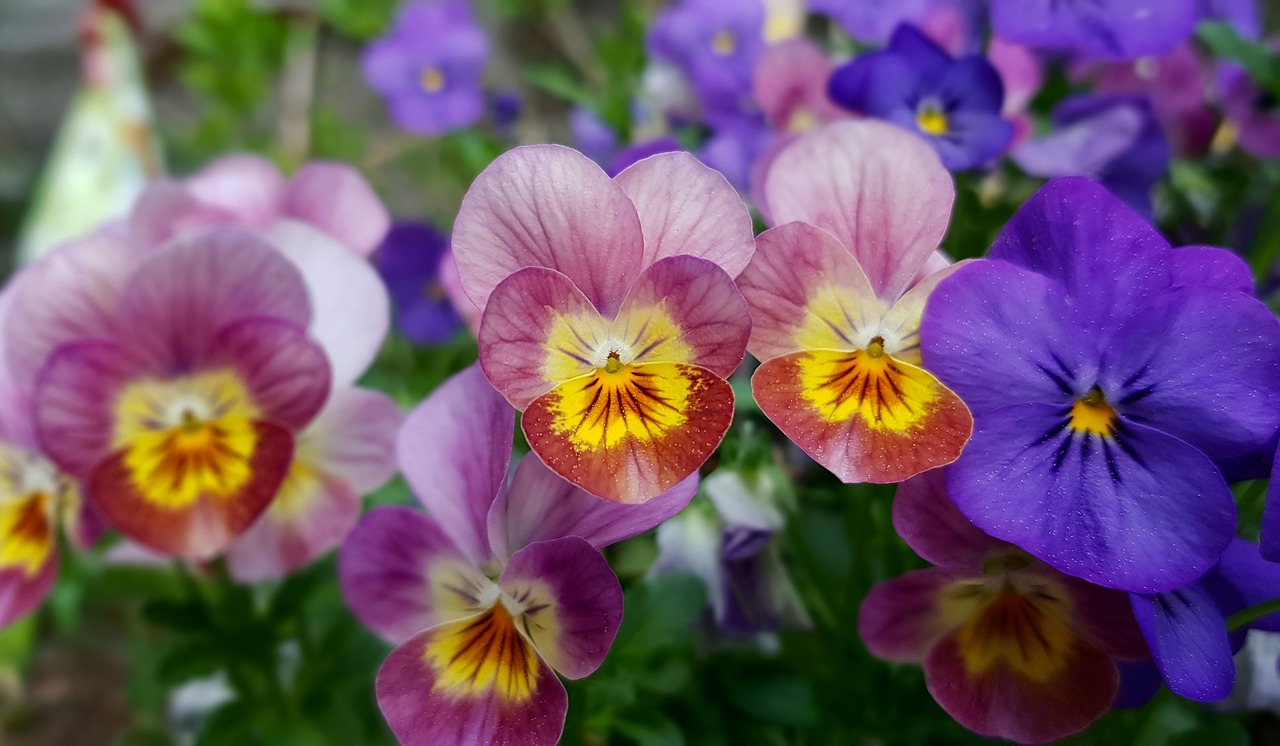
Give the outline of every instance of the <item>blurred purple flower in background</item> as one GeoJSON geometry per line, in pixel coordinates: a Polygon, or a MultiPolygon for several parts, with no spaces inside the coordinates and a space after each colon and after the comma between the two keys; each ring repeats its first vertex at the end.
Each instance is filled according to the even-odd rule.
{"type": "Polygon", "coordinates": [[[1024,143],[1010,156],[1028,174],[1045,178],[1076,175],[1088,176],[1101,184],[1141,214],[1150,218],[1153,209],[1151,191],[1167,170],[1170,156],[1168,143],[1148,99],[1140,96],[1101,96],[1079,95],[1064,100],[1052,112],[1053,133],[1024,143]]]}
{"type": "Polygon", "coordinates": [[[1235,127],[1241,149],[1257,158],[1280,158],[1280,101],[1270,92],[1262,88],[1244,71],[1233,67],[1224,73],[1224,95],[1222,104],[1225,116],[1235,127]]]}
{"type": "Polygon", "coordinates": [[[903,25],[895,31],[888,49],[859,57],[836,70],[829,82],[828,93],[835,102],[849,109],[891,122],[920,134],[930,141],[949,170],[958,171],[977,166],[998,155],[1010,143],[1014,126],[1001,116],[1004,93],[1000,76],[988,60],[976,55],[954,59],[914,27],[903,25]]]}
{"type": "Polygon", "coordinates": [[[1109,63],[1102,67],[1094,82],[1093,91],[1099,94],[1139,94],[1149,98],[1155,114],[1177,153],[1200,156],[1207,150],[1217,124],[1206,102],[1207,87],[1199,60],[1190,44],[1184,44],[1166,55],[1143,58],[1135,61],[1109,63]]]}
{"type": "Polygon", "coordinates": [[[366,82],[386,100],[391,117],[400,128],[416,134],[438,134],[473,124],[484,115],[486,100],[481,85],[482,73],[490,52],[488,38],[475,21],[466,0],[422,0],[403,7],[392,30],[365,49],[362,65],[366,82]]]}
{"type": "Polygon", "coordinates": [[[661,11],[655,20],[646,42],[651,57],[674,64],[690,80],[702,101],[705,115],[709,118],[741,112],[749,100],[752,76],[757,58],[764,47],[765,8],[760,0],[686,0],[661,11]]]}
{"type": "Polygon", "coordinates": [[[1000,38],[1025,44],[1039,50],[1079,55],[1087,58],[1120,60],[1167,53],[1191,36],[1198,14],[1195,0],[991,0],[991,19],[994,32],[1000,38]]]}
{"type": "Polygon", "coordinates": [[[1248,39],[1260,39],[1262,30],[1261,16],[1256,0],[1197,0],[1198,20],[1219,20],[1229,22],[1240,35],[1248,39]]]}
{"type": "Polygon", "coordinates": [[[441,279],[442,260],[449,251],[448,238],[426,223],[404,221],[393,225],[376,254],[377,269],[387,285],[395,306],[397,327],[405,337],[418,344],[440,344],[448,341],[461,325],[461,319],[444,288],[441,279]]]}
{"type": "Polygon", "coordinates": [[[934,3],[930,0],[810,0],[810,11],[828,16],[857,41],[874,44],[882,44],[888,40],[898,25],[904,23],[919,23],[923,21],[934,3]]]}

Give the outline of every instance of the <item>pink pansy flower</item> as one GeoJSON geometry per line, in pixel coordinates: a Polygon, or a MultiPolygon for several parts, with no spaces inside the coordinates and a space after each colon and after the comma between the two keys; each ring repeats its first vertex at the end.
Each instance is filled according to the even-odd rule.
{"type": "Polygon", "coordinates": [[[240,229],[225,228],[194,232],[155,248],[141,247],[113,228],[64,246],[25,270],[3,329],[9,368],[18,386],[32,385],[34,415],[41,447],[58,467],[81,480],[91,500],[113,526],[133,540],[166,553],[201,560],[220,553],[266,509],[282,483],[292,461],[296,434],[314,419],[330,392],[330,371],[324,350],[306,335],[311,316],[306,286],[296,268],[266,242],[240,229]]]}
{"type": "Polygon", "coordinates": [[[1141,659],[1149,656],[1126,594],[1067,577],[1011,545],[987,536],[967,521],[947,496],[941,469],[905,481],[899,488],[893,506],[893,525],[910,547],[937,567],[915,571],[873,587],[861,606],[858,631],[874,655],[893,661],[923,662],[928,689],[938,703],[963,726],[980,734],[1026,743],[1049,742],[1081,731],[1110,708],[1118,692],[1119,676],[1115,659],[1141,659]]]}
{"type": "Polygon", "coordinates": [[[491,383],[523,414],[523,430],[532,449],[552,470],[592,493],[617,502],[642,503],[676,484],[698,468],[718,446],[732,419],[733,395],[726,378],[742,360],[750,326],[746,305],[732,280],[749,261],[754,245],[749,211],[726,180],[685,153],[665,153],[639,161],[612,179],[581,153],[559,146],[520,147],[498,158],[475,181],[464,200],[453,233],[453,252],[465,292],[483,311],[479,335],[480,362],[491,383]]]}
{"type": "Polygon", "coordinates": [[[972,419],[963,401],[920,366],[919,325],[925,302],[939,280],[954,270],[936,251],[946,229],[954,194],[951,178],[932,149],[919,137],[881,121],[864,120],[833,123],[799,138],[776,158],[763,187],[775,227],[759,236],[756,254],[738,282],[753,314],[749,351],[764,362],[753,375],[753,393],[763,412],[810,456],[846,482],[895,482],[955,460],[972,432],[972,419]]]}
{"type": "Polygon", "coordinates": [[[1014,124],[1014,135],[1006,149],[1010,153],[1034,133],[1034,126],[1027,108],[1043,84],[1043,73],[1040,62],[1033,52],[1025,46],[993,37],[988,47],[987,58],[999,74],[1004,87],[1004,99],[1002,115],[1014,124]]]}
{"type": "Polygon", "coordinates": [[[451,378],[408,416],[399,441],[400,467],[428,514],[402,507],[379,507],[368,513],[344,544],[338,569],[346,602],[366,625],[398,644],[377,674],[377,700],[392,730],[405,746],[443,746],[481,744],[554,745],[562,732],[567,706],[566,691],[555,674],[578,680],[600,666],[616,635],[623,611],[621,586],[599,549],[645,531],[683,509],[698,489],[695,475],[640,507],[599,500],[555,475],[536,458],[525,457],[507,485],[515,413],[475,366],[451,378]]]}

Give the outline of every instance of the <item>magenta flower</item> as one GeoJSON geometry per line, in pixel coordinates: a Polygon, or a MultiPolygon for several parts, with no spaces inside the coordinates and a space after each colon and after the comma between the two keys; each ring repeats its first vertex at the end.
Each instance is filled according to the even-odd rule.
{"type": "Polygon", "coordinates": [[[697,490],[697,478],[692,476],[640,507],[602,501],[557,477],[536,458],[523,458],[507,486],[515,414],[475,366],[451,378],[409,415],[398,443],[402,470],[429,514],[399,507],[381,507],[369,512],[348,539],[340,557],[339,576],[347,603],[364,623],[397,644],[376,678],[379,705],[393,732],[405,746],[443,746],[487,743],[556,744],[563,727],[568,698],[556,672],[572,680],[587,676],[601,664],[616,635],[622,614],[622,590],[600,549],[649,529],[684,508],[697,490]]]}
{"type": "Polygon", "coordinates": [[[125,535],[154,549],[193,559],[206,559],[225,550],[270,504],[290,468],[297,433],[308,425],[330,394],[330,370],[324,350],[305,333],[312,316],[302,275],[271,246],[241,229],[223,228],[196,232],[154,248],[140,247],[115,231],[102,232],[60,249],[25,272],[5,328],[9,367],[20,385],[34,385],[33,406],[41,447],[61,469],[81,480],[97,509],[125,535]]]}
{"type": "Polygon", "coordinates": [[[500,157],[477,178],[464,200],[453,231],[453,251],[465,291],[483,312],[479,337],[480,362],[493,385],[523,414],[523,430],[533,451],[555,472],[595,495],[622,502],[644,502],[692,474],[715,450],[732,420],[733,394],[725,379],[742,360],[751,322],[745,304],[732,279],[748,262],[755,246],[748,210],[725,179],[684,153],[660,154],[640,161],[611,179],[581,153],[558,146],[521,147],[500,157]]]}
{"type": "Polygon", "coordinates": [[[914,478],[900,485],[893,506],[893,525],[910,547],[937,567],[915,571],[873,587],[861,606],[858,631],[874,655],[889,660],[923,663],[928,689],[940,706],[965,727],[980,734],[1026,743],[1045,743],[1081,731],[1112,707],[1120,681],[1115,659],[1137,660],[1149,657],[1126,594],[1098,587],[1062,574],[1013,546],[986,536],[965,519],[946,494],[941,469],[914,478]]]}

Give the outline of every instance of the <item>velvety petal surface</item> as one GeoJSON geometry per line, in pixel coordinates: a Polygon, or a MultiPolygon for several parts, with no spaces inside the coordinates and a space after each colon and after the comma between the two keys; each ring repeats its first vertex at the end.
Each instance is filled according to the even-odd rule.
{"type": "Polygon", "coordinates": [[[1067,428],[1067,406],[1021,403],[976,416],[974,435],[961,458],[946,471],[948,492],[961,511],[986,533],[1017,545],[1065,573],[1116,589],[1157,593],[1184,585],[1200,576],[1214,564],[1234,532],[1235,512],[1230,493],[1215,467],[1202,453],[1169,435],[1138,425],[1123,422],[1113,437],[1085,434],[1067,428]]]}
{"type": "Polygon", "coordinates": [[[1155,595],[1132,594],[1133,611],[1150,647],[1153,659],[1167,685],[1177,694],[1196,701],[1207,702],[1220,700],[1230,694],[1235,678],[1232,650],[1223,617],[1211,593],[1202,584],[1194,583],[1183,588],[1155,595]]]}
{"type": "Polygon", "coordinates": [[[397,449],[401,470],[415,494],[444,531],[469,560],[482,568],[492,556],[487,536],[487,515],[491,505],[506,487],[514,430],[514,411],[491,386],[476,364],[449,379],[408,415],[400,432],[397,449]]]}
{"type": "Polygon", "coordinates": [[[851,252],[866,273],[878,297],[891,302],[899,296],[924,261],[939,246],[947,225],[955,192],[951,177],[925,141],[888,123],[872,120],[834,122],[802,136],[778,155],[766,178],[764,192],[772,217],[777,224],[800,220],[827,230],[851,252]]]}
{"type": "Polygon", "coordinates": [[[1200,286],[1226,290],[1232,290],[1249,294],[1254,293],[1254,281],[1251,271],[1240,255],[1230,250],[1207,246],[1188,246],[1173,250],[1172,256],[1173,286],[1200,286]]]}
{"type": "Polygon", "coordinates": [[[606,316],[617,310],[633,278],[640,271],[645,239],[636,209],[627,194],[595,164],[574,150],[556,145],[519,147],[497,158],[473,183],[464,199],[454,226],[452,246],[465,291],[483,309],[493,289],[507,276],[525,266],[541,266],[564,273],[606,316]]]}
{"type": "Polygon", "coordinates": [[[360,256],[368,257],[378,245],[390,227],[390,218],[388,212],[363,176],[350,165],[333,162],[316,161],[306,164],[295,174],[284,195],[283,213],[316,226],[336,238],[360,256]]]}
{"type": "Polygon", "coordinates": [[[245,384],[252,402],[266,417],[295,429],[304,428],[324,406],[330,390],[330,369],[323,349],[305,335],[303,329],[290,322],[261,317],[241,320],[227,326],[212,340],[204,357],[204,367],[215,369],[224,368],[234,370],[245,384]]]}
{"type": "Polygon", "coordinates": [[[937,641],[950,631],[951,626],[938,607],[945,587],[962,578],[963,574],[936,568],[910,572],[872,587],[860,607],[857,632],[872,653],[882,659],[906,662],[922,662],[937,641]]]}
{"type": "Polygon", "coordinates": [[[979,570],[992,551],[1007,546],[1005,542],[992,538],[973,525],[959,510],[947,495],[943,469],[935,469],[918,475],[902,482],[896,491],[892,508],[892,519],[895,532],[922,558],[937,566],[979,570]]]}

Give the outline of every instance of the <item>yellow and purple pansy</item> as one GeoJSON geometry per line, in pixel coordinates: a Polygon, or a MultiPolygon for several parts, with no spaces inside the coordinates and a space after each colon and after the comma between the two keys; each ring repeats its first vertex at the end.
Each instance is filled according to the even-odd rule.
{"type": "Polygon", "coordinates": [[[600,500],[554,474],[534,456],[521,459],[508,483],[515,413],[475,366],[451,378],[409,415],[399,438],[399,455],[404,475],[428,513],[401,507],[379,507],[368,513],[348,538],[340,554],[339,577],[347,603],[366,625],[398,644],[377,675],[377,697],[383,713],[400,742],[409,746],[491,743],[549,746],[559,739],[567,708],[567,695],[556,674],[577,680],[598,668],[611,645],[622,617],[622,588],[600,549],[649,529],[683,509],[697,491],[696,475],[640,506],[600,500]]]}
{"type": "Polygon", "coordinates": [[[559,145],[517,148],[500,157],[473,182],[454,227],[453,250],[464,290],[483,312],[479,333],[479,360],[490,381],[523,415],[523,430],[532,449],[552,470],[591,493],[618,502],[641,503],[670,488],[700,467],[718,446],[732,419],[733,394],[725,379],[742,361],[751,324],[747,306],[732,279],[746,266],[755,247],[748,210],[724,178],[684,153],[663,153],[637,162],[612,179],[582,154],[559,145]]]}
{"type": "Polygon", "coordinates": [[[764,182],[765,196],[775,227],[759,236],[756,255],[737,281],[751,309],[753,324],[748,349],[764,362],[753,376],[753,392],[764,414],[809,455],[845,482],[895,482],[956,460],[972,431],[972,420],[964,403],[921,366],[919,326],[924,304],[936,283],[954,269],[936,251],[947,225],[954,194],[951,178],[931,149],[921,139],[885,123],[865,120],[833,123],[797,139],[777,156],[764,182]]]}

